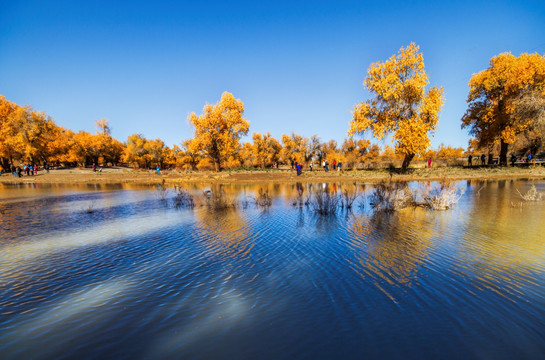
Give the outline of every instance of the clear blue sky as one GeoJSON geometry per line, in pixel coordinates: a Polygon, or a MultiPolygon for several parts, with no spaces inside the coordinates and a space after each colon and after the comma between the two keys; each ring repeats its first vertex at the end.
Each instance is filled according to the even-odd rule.
{"type": "Polygon", "coordinates": [[[149,138],[161,138],[170,146],[192,137],[194,131],[186,119],[190,112],[201,113],[205,103],[217,103],[223,91],[229,91],[244,102],[251,133],[270,131],[276,138],[293,131],[305,136],[316,134],[323,140],[335,139],[340,143],[346,136],[353,106],[367,97],[362,84],[370,63],[384,60],[411,42],[417,43],[422,51],[431,85],[444,86],[445,101],[438,128],[432,141],[434,148],[443,143],[466,148],[468,133],[460,129],[460,120],[466,108],[467,84],[472,74],[487,68],[491,56],[510,51],[516,55],[525,52],[545,53],[545,1],[469,1],[465,2],[429,1],[196,1],[30,1],[0,0],[0,94],[19,104],[29,104],[47,113],[60,125],[75,130],[95,131],[94,120],[107,117],[116,138],[124,142],[130,134],[140,133],[149,138]]]}

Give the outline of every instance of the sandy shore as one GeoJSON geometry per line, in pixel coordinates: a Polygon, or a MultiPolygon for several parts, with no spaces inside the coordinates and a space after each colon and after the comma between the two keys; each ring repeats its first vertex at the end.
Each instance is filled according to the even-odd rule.
{"type": "Polygon", "coordinates": [[[137,184],[156,184],[164,181],[168,183],[258,183],[285,182],[324,182],[345,181],[374,182],[386,179],[402,181],[423,180],[438,180],[444,178],[453,180],[474,179],[505,179],[522,178],[545,179],[545,167],[536,166],[524,168],[498,168],[432,168],[410,169],[406,174],[392,173],[387,170],[333,171],[325,172],[321,170],[312,172],[304,170],[301,176],[297,176],[295,170],[256,170],[232,171],[226,170],[219,173],[204,171],[195,172],[177,171],[162,171],[161,175],[157,175],[155,171],[137,170],[126,168],[110,168],[95,173],[90,169],[69,169],[51,170],[49,174],[42,170],[35,176],[25,176],[17,178],[10,174],[1,174],[0,183],[5,184],[23,184],[28,183],[61,184],[112,184],[116,183],[137,184]]]}

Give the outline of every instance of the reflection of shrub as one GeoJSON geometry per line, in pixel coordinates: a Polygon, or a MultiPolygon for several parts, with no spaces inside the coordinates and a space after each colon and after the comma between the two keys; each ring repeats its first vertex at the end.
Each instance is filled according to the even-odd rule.
{"type": "Polygon", "coordinates": [[[354,192],[350,193],[346,189],[342,192],[341,197],[341,206],[342,208],[351,209],[354,202],[359,196],[360,195],[357,188],[356,186],[354,192]]]}
{"type": "Polygon", "coordinates": [[[534,184],[532,186],[524,195],[520,193],[517,188],[517,191],[522,198],[526,201],[539,201],[544,199],[543,193],[538,192],[534,184]]]}
{"type": "Polygon", "coordinates": [[[376,184],[370,198],[370,202],[374,209],[380,211],[396,211],[410,206],[414,206],[415,204],[414,196],[407,183],[387,181],[382,181],[376,184]]]}
{"type": "Polygon", "coordinates": [[[446,210],[452,207],[458,202],[462,195],[464,191],[458,190],[456,186],[445,179],[442,179],[438,187],[428,190],[422,194],[423,201],[422,205],[431,209],[436,210],[446,210]]]}
{"type": "Polygon", "coordinates": [[[268,190],[263,191],[260,187],[259,191],[258,196],[254,198],[255,204],[256,206],[261,207],[270,207],[272,204],[272,197],[269,195],[268,190]]]}
{"type": "Polygon", "coordinates": [[[311,199],[311,203],[313,208],[316,213],[323,215],[333,215],[336,213],[339,202],[339,196],[336,194],[329,193],[326,189],[322,188],[313,192],[311,199]]]}

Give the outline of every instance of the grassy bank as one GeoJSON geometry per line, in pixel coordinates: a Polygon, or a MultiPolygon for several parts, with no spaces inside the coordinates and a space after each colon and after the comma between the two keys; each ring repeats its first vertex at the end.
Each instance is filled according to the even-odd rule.
{"type": "Polygon", "coordinates": [[[426,180],[438,180],[444,178],[453,180],[474,179],[505,179],[522,178],[545,179],[545,167],[537,166],[527,168],[509,167],[479,168],[447,167],[410,169],[405,173],[386,170],[364,170],[332,171],[326,172],[322,170],[316,171],[303,171],[302,176],[297,176],[295,171],[286,169],[260,170],[226,170],[219,173],[204,171],[191,172],[187,171],[162,171],[161,175],[157,175],[155,171],[137,170],[126,168],[111,168],[95,173],[88,169],[70,169],[52,170],[48,173],[42,172],[35,176],[14,177],[10,174],[3,174],[0,178],[0,183],[7,184],[41,183],[48,184],[75,184],[111,183],[156,184],[164,179],[166,183],[234,183],[285,182],[322,182],[345,181],[375,182],[385,179],[389,179],[401,181],[426,180]]]}

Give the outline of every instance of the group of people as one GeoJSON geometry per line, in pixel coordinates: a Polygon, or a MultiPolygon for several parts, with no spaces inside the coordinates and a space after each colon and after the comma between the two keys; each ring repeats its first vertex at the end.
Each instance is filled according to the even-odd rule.
{"type": "MultiPolygon", "coordinates": [[[[481,165],[486,165],[486,155],[484,154],[480,155],[481,165]]],[[[468,165],[470,168],[473,164],[473,156],[471,153],[468,157],[468,165]]],[[[475,157],[478,159],[479,159],[479,157],[475,157]]]]}
{"type": "MultiPolygon", "coordinates": [[[[39,166],[35,164],[28,163],[21,166],[23,167],[19,166],[10,165],[10,171],[14,177],[22,177],[22,176],[25,172],[27,176],[33,176],[37,175],[39,170],[40,170],[39,166]]],[[[44,161],[44,165],[43,167],[46,171],[48,174],[50,168],[48,163],[44,161]]],[[[2,173],[1,171],[0,174],[2,173]]]]}
{"type": "MultiPolygon", "coordinates": [[[[523,163],[525,162],[529,163],[532,160],[533,156],[531,152],[530,152],[525,156],[527,157],[521,157],[520,161],[523,163]]],[[[515,166],[515,164],[518,159],[516,154],[512,153],[509,160],[511,165],[511,166],[515,166]]],[[[483,154],[479,157],[477,156],[476,158],[481,160],[481,164],[482,166],[486,165],[486,156],[487,155],[483,154]]],[[[468,165],[469,167],[473,166],[473,155],[469,154],[471,155],[468,155],[468,165]]],[[[492,160],[489,160],[490,164],[492,160]]]]}
{"type": "MultiPolygon", "coordinates": [[[[341,161],[337,162],[335,159],[332,164],[333,171],[334,170],[341,171],[342,167],[342,163],[341,161]]],[[[322,167],[327,173],[329,170],[329,164],[327,160],[323,160],[322,163],[322,167]]]]}
{"type": "MultiPolygon", "coordinates": [[[[302,164],[296,162],[292,162],[292,169],[294,165],[298,176],[301,175],[303,166],[302,164]]],[[[337,162],[335,159],[332,164],[333,171],[334,170],[341,171],[342,167],[342,163],[341,161],[337,162]]],[[[322,167],[326,173],[329,171],[329,164],[327,160],[323,160],[322,163],[322,167]]],[[[311,161],[309,165],[310,172],[314,170],[314,165],[312,161],[311,161]]]]}

